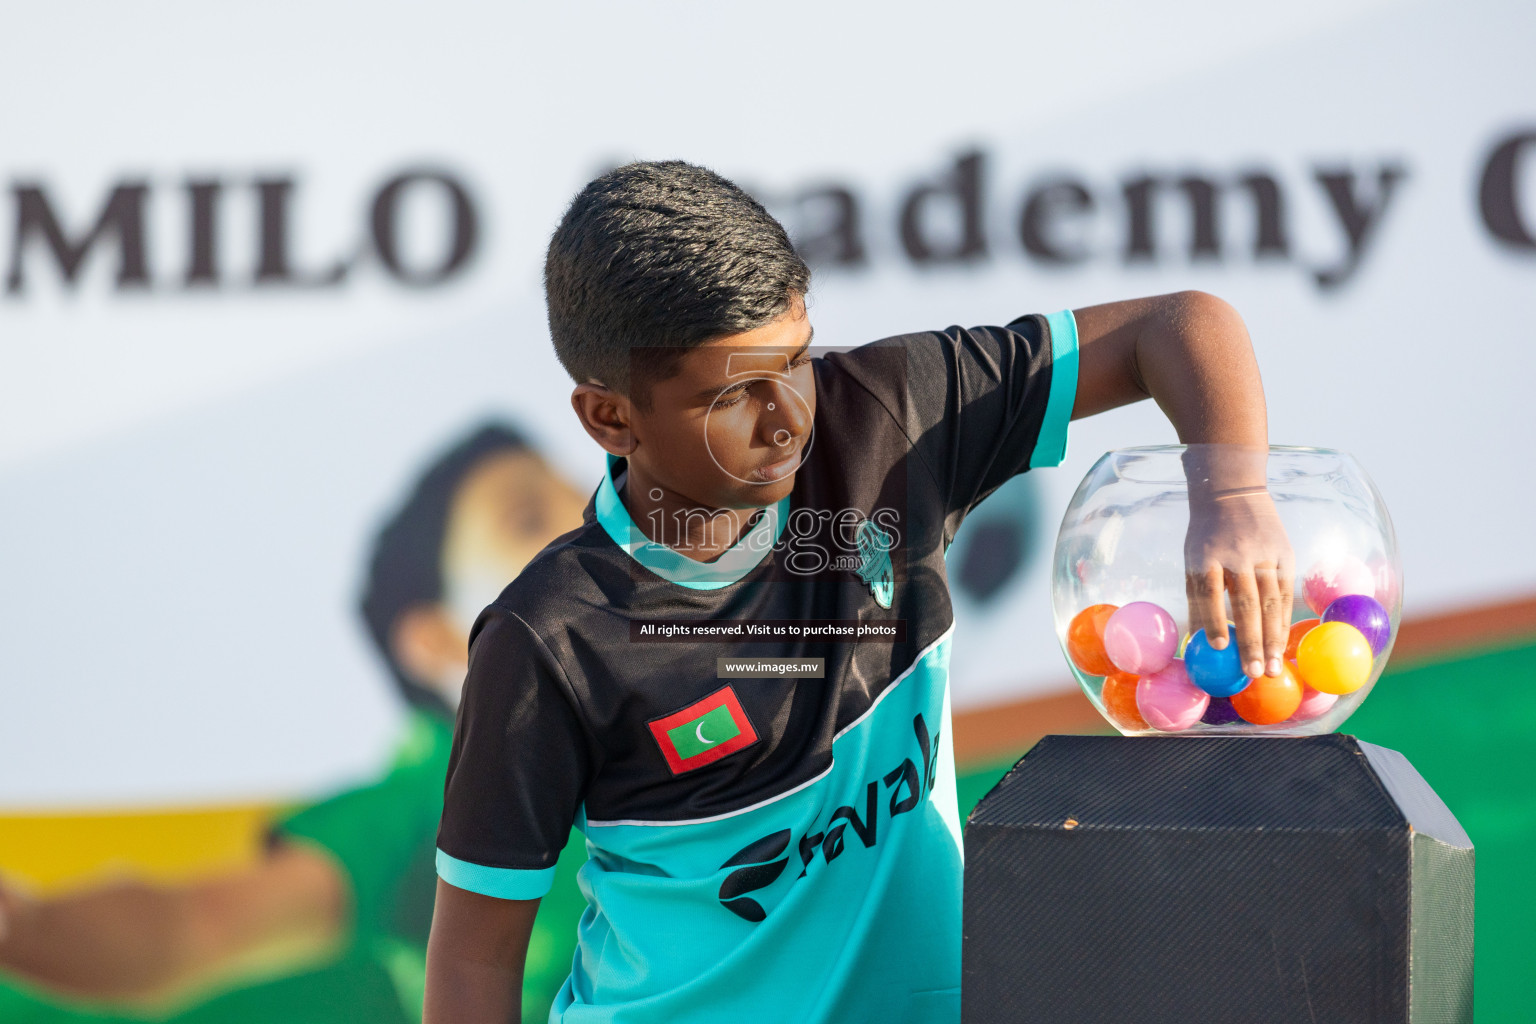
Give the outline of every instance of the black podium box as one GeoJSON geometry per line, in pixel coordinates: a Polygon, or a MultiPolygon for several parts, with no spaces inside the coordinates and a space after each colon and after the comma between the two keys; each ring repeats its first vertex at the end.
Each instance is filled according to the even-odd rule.
{"type": "Polygon", "coordinates": [[[1307,738],[1236,737],[1154,738],[1051,736],[1033,748],[975,809],[966,830],[962,1009],[965,1024],[1102,1022],[1109,1024],[1468,1022],[1472,1021],[1473,847],[1453,815],[1401,754],[1339,734],[1307,738]]]}

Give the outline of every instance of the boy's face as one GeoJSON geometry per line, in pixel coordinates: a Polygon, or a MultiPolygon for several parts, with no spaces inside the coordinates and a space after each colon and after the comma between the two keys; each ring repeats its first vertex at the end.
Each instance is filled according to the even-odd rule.
{"type": "Polygon", "coordinates": [[[809,352],[812,330],[802,298],[796,296],[787,313],[760,328],[716,339],[683,353],[677,374],[650,386],[649,410],[628,403],[634,446],[628,457],[647,477],[693,505],[708,508],[754,509],[774,503],[789,493],[811,439],[817,397],[809,352]]]}

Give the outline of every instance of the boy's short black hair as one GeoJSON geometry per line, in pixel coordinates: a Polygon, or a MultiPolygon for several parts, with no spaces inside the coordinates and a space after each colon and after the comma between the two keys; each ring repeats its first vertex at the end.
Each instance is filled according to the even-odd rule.
{"type": "Polygon", "coordinates": [[[423,472],[402,504],[384,521],[376,536],[358,608],[374,644],[408,704],[452,717],[443,698],[411,677],[400,663],[393,649],[392,636],[398,618],[413,607],[435,605],[443,600],[445,583],[442,573],[442,556],[452,503],[461,485],[486,458],[504,452],[528,449],[524,435],[509,426],[494,422],[486,423],[437,456],[423,472]]]}
{"type": "Polygon", "coordinates": [[[559,360],[578,383],[595,381],[629,396],[646,408],[648,385],[674,374],[683,350],[714,338],[760,327],[782,315],[809,287],[810,273],[781,224],[741,188],[708,169],[680,161],[628,163],[593,180],[574,198],[551,240],[544,269],[550,331],[559,360]],[[640,380],[631,380],[632,349],[657,350],[633,361],[640,380]]]}

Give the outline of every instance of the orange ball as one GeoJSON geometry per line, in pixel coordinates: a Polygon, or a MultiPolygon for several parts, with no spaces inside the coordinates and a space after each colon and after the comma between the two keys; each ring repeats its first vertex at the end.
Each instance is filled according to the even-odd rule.
{"type": "Polygon", "coordinates": [[[1096,676],[1108,676],[1118,671],[1105,652],[1103,640],[1104,630],[1109,618],[1119,607],[1111,604],[1097,604],[1085,608],[1072,619],[1067,632],[1067,650],[1072,662],[1085,673],[1096,676]]]}
{"type": "Polygon", "coordinates": [[[1287,643],[1284,654],[1284,660],[1295,663],[1298,646],[1303,636],[1313,628],[1320,624],[1321,620],[1314,617],[1297,622],[1290,627],[1287,643]]]}
{"type": "Polygon", "coordinates": [[[1117,672],[1106,677],[1101,694],[1101,698],[1105,711],[1116,725],[1124,729],[1145,730],[1151,728],[1138,708],[1136,701],[1137,676],[1117,672]]]}
{"type": "Polygon", "coordinates": [[[1282,673],[1279,677],[1261,676],[1253,680],[1245,689],[1231,697],[1232,708],[1246,721],[1258,725],[1276,724],[1290,718],[1300,706],[1304,693],[1303,686],[1292,665],[1287,662],[1282,665],[1282,673]]]}

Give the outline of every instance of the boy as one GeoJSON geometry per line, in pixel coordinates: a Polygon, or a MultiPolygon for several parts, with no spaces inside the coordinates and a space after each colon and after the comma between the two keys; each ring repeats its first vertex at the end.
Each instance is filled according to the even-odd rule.
{"type": "Polygon", "coordinates": [[[809,274],[780,225],[740,189],[703,168],[671,162],[627,165],[592,182],[576,197],[551,241],[545,284],[555,350],[577,383],[571,404],[610,464],[580,527],[545,549],[479,618],[448,776],[426,996],[428,1024],[514,1020],[528,931],[571,824],[586,834],[590,858],[579,879],[589,903],[572,972],[550,1015],[560,1021],[957,1021],[959,1012],[961,855],[948,721],[947,653],[952,622],[942,553],[967,511],[1015,473],[1062,460],[1067,422],[1151,395],[1187,442],[1234,445],[1191,451],[1188,556],[1192,620],[1225,644],[1224,590],[1230,594],[1240,654],[1249,675],[1278,674],[1290,612],[1290,552],[1264,487],[1265,407],[1255,360],[1241,320],[1222,302],[1196,292],[1018,319],[1006,327],[907,335],[812,360],[805,302],[809,274]],[[764,675],[733,677],[731,656],[746,656],[764,675]],[[680,642],[658,642],[680,621],[696,630],[680,642]],[[858,625],[879,635],[850,643],[858,625]]]}

